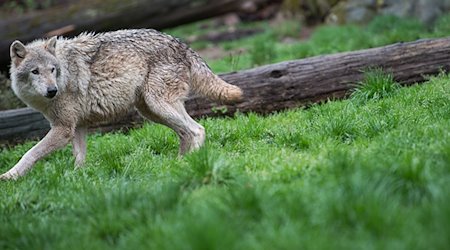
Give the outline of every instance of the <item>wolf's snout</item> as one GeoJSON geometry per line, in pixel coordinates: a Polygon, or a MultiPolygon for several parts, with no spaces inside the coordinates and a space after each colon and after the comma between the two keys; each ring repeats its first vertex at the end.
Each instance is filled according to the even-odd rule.
{"type": "Polygon", "coordinates": [[[48,87],[47,90],[46,97],[48,98],[52,98],[57,94],[57,90],[56,86],[51,86],[53,87],[48,87]]]}

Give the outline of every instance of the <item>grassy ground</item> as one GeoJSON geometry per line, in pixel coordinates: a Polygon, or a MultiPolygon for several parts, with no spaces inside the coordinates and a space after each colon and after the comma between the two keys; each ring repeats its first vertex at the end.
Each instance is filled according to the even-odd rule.
{"type": "MultiPolygon", "coordinates": [[[[35,169],[18,182],[0,182],[0,249],[68,249],[72,248],[103,249],[107,248],[130,249],[301,249],[305,248],[334,249],[444,249],[449,246],[450,198],[450,76],[442,75],[424,85],[407,88],[387,87],[383,95],[363,88],[350,100],[331,102],[305,110],[299,109],[263,117],[253,114],[220,119],[201,120],[208,133],[207,144],[205,148],[182,159],[177,158],[177,139],[171,131],[162,126],[147,124],[141,129],[132,130],[128,135],[121,134],[95,135],[89,138],[89,152],[86,169],[75,171],[69,147],[38,163],[35,169]]],[[[14,164],[33,143],[29,143],[1,153],[0,164],[3,171],[14,164]]]]}
{"type": "MultiPolygon", "coordinates": [[[[200,120],[207,130],[207,145],[201,150],[181,159],[177,157],[178,140],[173,132],[162,126],[149,124],[125,134],[90,135],[88,143],[89,150],[86,168],[74,172],[70,146],[39,162],[27,176],[15,182],[0,182],[0,249],[278,249],[447,249],[450,244],[450,139],[450,76],[445,74],[430,79],[427,84],[400,89],[389,77],[377,72],[367,74],[367,80],[349,100],[329,102],[306,109],[298,109],[262,117],[255,114],[239,115],[229,118],[200,120]]],[[[0,171],[6,171],[35,143],[31,142],[11,149],[3,149],[0,154],[0,171]]]]}

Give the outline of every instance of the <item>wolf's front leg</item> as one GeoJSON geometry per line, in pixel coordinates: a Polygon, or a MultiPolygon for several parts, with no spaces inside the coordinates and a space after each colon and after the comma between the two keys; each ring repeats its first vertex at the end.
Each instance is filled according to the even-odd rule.
{"type": "Polygon", "coordinates": [[[75,158],[75,168],[79,168],[83,166],[85,160],[86,154],[86,142],[87,128],[85,127],[77,127],[75,131],[75,134],[72,141],[73,147],[73,154],[75,158]]]}
{"type": "Polygon", "coordinates": [[[37,144],[26,153],[24,155],[16,165],[8,171],[2,175],[0,175],[0,179],[6,180],[7,179],[16,179],[21,176],[22,176],[33,166],[35,162],[52,152],[67,145],[70,140],[73,136],[74,132],[74,128],[68,127],[56,126],[51,128],[47,135],[37,144]]]}

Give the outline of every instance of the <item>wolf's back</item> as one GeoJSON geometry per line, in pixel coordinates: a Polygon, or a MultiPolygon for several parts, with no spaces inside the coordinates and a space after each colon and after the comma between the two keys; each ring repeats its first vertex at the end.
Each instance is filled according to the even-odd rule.
{"type": "Polygon", "coordinates": [[[211,99],[223,102],[233,102],[238,101],[242,99],[243,94],[242,90],[238,87],[230,84],[226,82],[216,75],[211,70],[199,55],[193,51],[190,51],[191,67],[191,85],[194,91],[211,99]]]}

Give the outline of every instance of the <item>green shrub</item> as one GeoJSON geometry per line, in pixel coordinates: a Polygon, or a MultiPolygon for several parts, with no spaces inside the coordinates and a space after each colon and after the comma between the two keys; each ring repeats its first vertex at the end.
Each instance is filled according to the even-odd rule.
{"type": "Polygon", "coordinates": [[[399,42],[410,41],[418,39],[427,32],[425,25],[418,20],[410,18],[402,18],[390,15],[382,15],[376,17],[369,23],[367,27],[367,31],[372,35],[375,42],[374,46],[375,45],[379,46],[387,44],[399,42]]]}
{"type": "Polygon", "coordinates": [[[433,30],[434,34],[432,35],[439,37],[449,36],[450,34],[450,14],[446,14],[448,15],[444,15],[438,18],[434,24],[433,30]]]}
{"type": "Polygon", "coordinates": [[[256,39],[254,40],[252,44],[251,55],[251,61],[252,65],[261,65],[269,63],[273,61],[276,55],[275,46],[275,42],[272,34],[268,34],[266,35],[260,36],[256,39]]]}
{"type": "Polygon", "coordinates": [[[393,75],[389,73],[384,72],[381,68],[371,68],[364,71],[364,79],[360,82],[358,84],[357,88],[352,92],[351,96],[352,98],[360,101],[365,102],[369,100],[376,100],[387,97],[392,96],[398,89],[400,85],[395,81],[393,75]]]}

